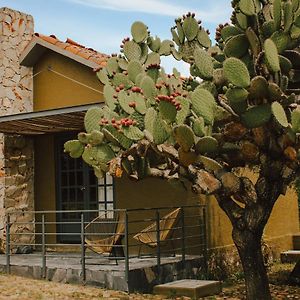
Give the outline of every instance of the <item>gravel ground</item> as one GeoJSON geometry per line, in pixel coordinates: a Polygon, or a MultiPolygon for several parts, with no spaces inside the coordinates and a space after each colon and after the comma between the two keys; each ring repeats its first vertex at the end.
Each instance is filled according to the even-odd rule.
{"type": "MultiPolygon", "coordinates": [[[[88,286],[65,284],[39,280],[30,279],[11,275],[2,274],[0,277],[0,300],[12,299],[23,300],[31,299],[36,300],[59,300],[80,299],[90,300],[97,299],[124,300],[128,299],[137,300],[148,299],[157,300],[170,298],[158,295],[127,294],[127,293],[96,288],[88,286]]],[[[288,274],[293,266],[290,265],[277,265],[270,275],[271,288],[273,299],[279,300],[288,299],[300,299],[300,287],[295,287],[284,284],[288,274]]],[[[223,292],[219,295],[204,298],[210,300],[230,299],[232,300],[245,299],[245,288],[240,279],[228,281],[224,285],[223,292]]],[[[187,297],[173,297],[173,299],[191,300],[187,297]]]]}

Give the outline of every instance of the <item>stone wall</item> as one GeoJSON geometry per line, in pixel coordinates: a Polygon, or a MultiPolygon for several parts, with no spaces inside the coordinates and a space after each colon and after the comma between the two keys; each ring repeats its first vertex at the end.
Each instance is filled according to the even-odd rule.
{"type": "MultiPolygon", "coordinates": [[[[32,38],[34,31],[33,18],[29,15],[6,8],[0,8],[0,116],[28,112],[32,111],[33,105],[32,95],[33,89],[32,68],[25,67],[20,65],[19,59],[22,52],[32,38]]],[[[29,210],[33,208],[33,163],[33,143],[27,139],[23,147],[18,149],[9,145],[6,147],[5,143],[7,139],[14,144],[18,144],[17,140],[20,139],[19,145],[23,143],[24,138],[19,136],[12,138],[0,134],[0,239],[3,239],[5,222],[4,221],[6,212],[21,208],[24,210],[29,210]],[[17,162],[11,159],[19,157],[17,162]],[[25,160],[24,156],[24,150],[27,154],[25,160]],[[17,197],[14,193],[20,193],[17,197]],[[19,191],[14,191],[15,188],[19,191]]]]}

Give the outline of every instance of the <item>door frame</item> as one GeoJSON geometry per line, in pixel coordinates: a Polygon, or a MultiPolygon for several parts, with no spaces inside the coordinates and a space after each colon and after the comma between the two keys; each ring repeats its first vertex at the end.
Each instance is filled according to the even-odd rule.
{"type": "MultiPolygon", "coordinates": [[[[59,133],[54,136],[54,148],[55,170],[55,178],[56,182],[55,187],[56,210],[62,211],[61,190],[61,160],[59,157],[61,154],[62,148],[59,152],[59,144],[63,139],[67,139],[71,140],[77,137],[77,132],[69,132],[65,133],[59,133]]],[[[95,189],[96,187],[97,210],[99,210],[100,204],[104,205],[104,209],[107,209],[108,202],[112,203],[113,210],[115,208],[116,203],[115,200],[115,183],[113,178],[112,180],[112,184],[108,184],[112,186],[112,200],[107,199],[107,185],[105,178],[103,183],[97,183],[95,189]],[[99,190],[100,186],[104,188],[104,197],[103,201],[99,201],[99,190]]],[[[89,182],[91,167],[83,161],[83,186],[86,190],[83,192],[84,206],[83,210],[91,210],[90,204],[94,202],[90,202],[90,189],[92,186],[89,182]]],[[[68,242],[63,239],[64,235],[57,235],[57,242],[62,243],[68,242]]],[[[57,213],[56,218],[57,222],[61,222],[63,220],[62,213],[57,213]]],[[[56,229],[57,233],[63,232],[62,229],[63,224],[57,224],[56,229]]],[[[69,243],[75,243],[75,241],[69,243]]]]}

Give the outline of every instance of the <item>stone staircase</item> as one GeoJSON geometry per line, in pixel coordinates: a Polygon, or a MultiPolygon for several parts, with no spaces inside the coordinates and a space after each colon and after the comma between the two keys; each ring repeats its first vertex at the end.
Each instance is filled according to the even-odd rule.
{"type": "Polygon", "coordinates": [[[294,263],[300,260],[300,233],[293,235],[293,249],[291,250],[285,251],[281,253],[281,262],[284,263],[294,263]]]}

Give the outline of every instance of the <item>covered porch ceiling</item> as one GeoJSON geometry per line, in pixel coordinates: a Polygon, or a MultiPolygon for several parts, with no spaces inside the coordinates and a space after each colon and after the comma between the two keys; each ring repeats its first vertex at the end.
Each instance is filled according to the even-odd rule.
{"type": "Polygon", "coordinates": [[[13,115],[4,116],[0,117],[0,133],[12,134],[31,135],[38,135],[55,133],[73,131],[82,131],[84,128],[84,117],[85,113],[89,108],[101,105],[100,103],[96,104],[92,104],[77,106],[56,109],[41,111],[17,114],[13,115]]]}

